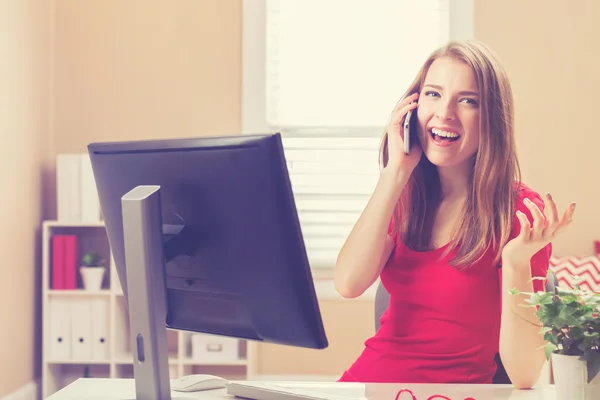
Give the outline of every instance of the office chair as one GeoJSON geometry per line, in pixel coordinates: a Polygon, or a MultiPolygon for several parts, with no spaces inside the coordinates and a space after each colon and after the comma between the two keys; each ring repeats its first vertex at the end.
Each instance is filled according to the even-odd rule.
{"type": "MultiPolygon", "coordinates": [[[[389,294],[380,281],[376,291],[374,307],[375,307],[375,325],[376,331],[380,328],[380,318],[387,308],[389,303],[389,294]]],[[[501,361],[499,354],[496,354],[495,359],[498,367],[496,373],[493,378],[492,383],[497,384],[512,384],[501,361]]],[[[554,293],[558,284],[557,278],[554,272],[550,268],[546,285],[546,291],[554,293]]]]}

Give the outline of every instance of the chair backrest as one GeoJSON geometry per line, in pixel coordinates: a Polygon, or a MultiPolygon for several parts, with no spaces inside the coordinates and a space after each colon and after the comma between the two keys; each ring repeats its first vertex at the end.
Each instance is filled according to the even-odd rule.
{"type": "MultiPolygon", "coordinates": [[[[375,328],[377,331],[380,327],[380,321],[381,317],[387,308],[388,308],[390,295],[389,294],[381,282],[379,282],[376,292],[374,307],[375,307],[375,328]]],[[[495,360],[498,366],[497,371],[492,382],[500,384],[511,384],[511,383],[501,361],[499,354],[496,354],[495,360]]],[[[548,292],[554,293],[558,284],[557,278],[554,272],[550,269],[549,271],[545,289],[548,292]]]]}

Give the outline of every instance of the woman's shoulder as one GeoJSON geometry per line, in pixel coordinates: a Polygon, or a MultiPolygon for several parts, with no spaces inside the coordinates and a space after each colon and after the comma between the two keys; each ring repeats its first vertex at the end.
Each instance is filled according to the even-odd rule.
{"type": "Polygon", "coordinates": [[[529,210],[525,204],[525,199],[529,199],[535,204],[543,211],[543,208],[545,204],[543,198],[539,193],[523,182],[515,183],[515,189],[514,193],[516,202],[516,209],[521,211],[528,215],[530,214],[529,210]]]}
{"type": "MultiPolygon", "coordinates": [[[[518,210],[525,214],[531,224],[533,221],[533,217],[532,213],[525,203],[525,199],[530,199],[544,214],[545,204],[543,197],[535,190],[521,182],[516,188],[515,194],[516,196],[515,213],[518,210]]],[[[532,276],[537,277],[545,277],[547,273],[550,258],[552,254],[552,244],[550,243],[535,254],[532,258],[530,262],[532,270],[532,276]]],[[[519,234],[521,227],[520,219],[515,215],[513,225],[511,232],[511,239],[519,234]]],[[[544,290],[543,281],[537,280],[534,283],[534,291],[544,290]]]]}
{"type": "Polygon", "coordinates": [[[525,203],[525,199],[530,200],[534,205],[538,207],[541,212],[544,213],[545,207],[545,202],[541,194],[523,182],[515,184],[515,204],[513,222],[512,236],[516,235],[520,230],[520,221],[516,215],[516,211],[520,211],[525,214],[531,224],[533,221],[533,214],[529,207],[525,203]]]}

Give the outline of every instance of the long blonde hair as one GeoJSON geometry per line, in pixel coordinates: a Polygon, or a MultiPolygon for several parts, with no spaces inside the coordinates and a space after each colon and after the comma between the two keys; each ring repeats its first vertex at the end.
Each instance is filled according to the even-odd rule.
{"type": "MultiPolygon", "coordinates": [[[[469,178],[469,190],[460,225],[444,254],[456,251],[450,262],[453,266],[468,267],[481,258],[491,248],[494,252],[494,261],[499,262],[502,247],[509,240],[515,211],[515,189],[520,183],[521,175],[515,149],[514,130],[513,95],[507,74],[494,53],[479,41],[453,41],[433,52],[425,62],[403,97],[421,91],[427,72],[434,61],[441,57],[449,57],[463,62],[470,66],[475,76],[480,96],[480,137],[479,146],[474,158],[472,174],[469,178]]],[[[440,182],[436,167],[423,155],[413,172],[394,210],[394,228],[405,245],[413,250],[422,251],[430,250],[431,235],[435,212],[440,202],[440,182]]],[[[381,147],[381,160],[383,166],[387,165],[387,135],[385,133],[381,147]]]]}

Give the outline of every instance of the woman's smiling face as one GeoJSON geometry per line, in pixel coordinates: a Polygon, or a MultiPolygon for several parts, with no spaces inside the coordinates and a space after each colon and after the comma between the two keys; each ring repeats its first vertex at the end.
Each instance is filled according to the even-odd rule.
{"type": "Polygon", "coordinates": [[[472,70],[466,63],[447,57],[442,57],[434,61],[428,71],[422,88],[419,97],[417,112],[420,131],[420,141],[425,155],[431,163],[439,167],[459,166],[471,159],[478,149],[480,136],[480,114],[478,89],[476,80],[472,70]]]}

